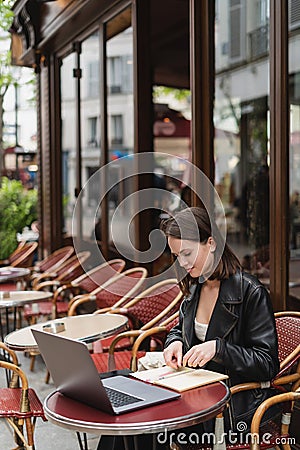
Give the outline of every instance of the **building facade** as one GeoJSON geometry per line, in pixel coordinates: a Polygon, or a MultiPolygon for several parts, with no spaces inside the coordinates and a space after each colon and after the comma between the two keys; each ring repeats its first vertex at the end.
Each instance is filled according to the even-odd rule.
{"type": "MultiPolygon", "coordinates": [[[[186,160],[200,169],[213,183],[223,204],[227,223],[227,239],[249,270],[260,270],[268,281],[275,310],[286,309],[293,300],[297,306],[297,279],[300,250],[300,206],[299,201],[300,153],[300,96],[300,6],[298,1],[264,0],[131,0],[72,0],[58,1],[19,0],[14,5],[15,18],[12,30],[13,60],[15,64],[35,67],[38,78],[38,136],[41,245],[48,252],[61,245],[66,234],[88,239],[93,232],[96,205],[101,222],[101,238],[104,253],[108,251],[112,213],[124,198],[124,193],[154,187],[157,182],[154,173],[167,175],[165,188],[175,184],[175,188],[192,183],[192,174],[186,170],[186,160]],[[99,210],[97,188],[102,182],[84,185],[96,171],[121,157],[154,152],[148,175],[136,176],[130,186],[121,185],[102,200],[99,210]],[[159,110],[153,99],[157,86],[188,93],[190,137],[176,135],[177,126],[169,111],[159,110]],[[160,158],[160,151],[169,153],[169,157],[160,158]],[[73,216],[74,205],[78,205],[78,214],[73,216]],[[81,198],[80,193],[84,188],[86,194],[81,198]]],[[[143,211],[134,222],[134,244],[139,251],[146,251],[155,216],[143,211]]],[[[111,177],[117,179],[122,169],[117,162],[112,166],[111,177]]],[[[148,261],[147,267],[151,271],[155,265],[148,261]]],[[[195,205],[198,199],[193,194],[191,200],[195,205]]]]}

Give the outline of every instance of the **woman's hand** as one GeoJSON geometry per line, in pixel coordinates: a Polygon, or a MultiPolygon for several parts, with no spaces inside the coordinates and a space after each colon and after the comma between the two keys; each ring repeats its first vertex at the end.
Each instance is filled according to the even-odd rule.
{"type": "Polygon", "coordinates": [[[176,369],[182,366],[182,349],[183,345],[181,341],[174,341],[165,349],[163,353],[166,364],[167,365],[175,369],[176,369]]]}
{"type": "Polygon", "coordinates": [[[216,352],[216,342],[217,341],[213,340],[209,341],[194,346],[184,355],[183,360],[183,366],[196,367],[201,367],[205,365],[209,361],[213,358],[216,352]]]}

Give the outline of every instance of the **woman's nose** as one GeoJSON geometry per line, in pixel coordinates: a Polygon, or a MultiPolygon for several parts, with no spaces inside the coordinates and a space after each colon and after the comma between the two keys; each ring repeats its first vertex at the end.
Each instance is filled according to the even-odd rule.
{"type": "Polygon", "coordinates": [[[186,266],[187,268],[188,263],[184,257],[180,256],[178,256],[178,261],[181,267],[185,268],[186,266]]]}

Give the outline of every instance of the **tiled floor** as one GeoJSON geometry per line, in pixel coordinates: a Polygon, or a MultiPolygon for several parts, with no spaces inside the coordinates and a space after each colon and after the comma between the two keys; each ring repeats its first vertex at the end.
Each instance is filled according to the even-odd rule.
{"type": "MultiPolygon", "coordinates": [[[[36,450],[79,450],[79,447],[76,435],[73,431],[69,431],[65,429],[52,424],[49,422],[44,422],[40,419],[38,419],[36,424],[35,437],[35,444],[36,450]]],[[[28,378],[30,387],[35,389],[41,401],[51,392],[55,389],[51,379],[49,384],[47,386],[44,381],[46,372],[44,364],[40,356],[36,357],[34,372],[30,372],[29,368],[30,364],[30,359],[26,357],[23,353],[18,352],[17,355],[21,364],[21,368],[26,374],[28,378]]],[[[0,450],[10,450],[16,447],[11,433],[8,429],[5,420],[0,420],[0,450]]],[[[99,441],[99,437],[89,435],[88,438],[88,442],[89,450],[95,450],[99,441]]],[[[0,386],[6,386],[5,373],[3,369],[0,370],[0,386]]]]}

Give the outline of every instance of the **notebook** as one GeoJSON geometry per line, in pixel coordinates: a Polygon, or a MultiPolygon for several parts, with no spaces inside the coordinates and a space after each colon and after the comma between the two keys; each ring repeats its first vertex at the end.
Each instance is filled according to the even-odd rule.
{"type": "Polygon", "coordinates": [[[196,369],[185,367],[180,368],[176,370],[166,366],[165,367],[157,368],[139,372],[132,373],[131,376],[144,381],[169,388],[178,392],[182,392],[191,389],[223,380],[228,379],[227,375],[220,373],[203,369],[196,369]]]}
{"type": "Polygon", "coordinates": [[[52,377],[57,390],[63,394],[88,405],[111,414],[119,414],[176,399],[181,395],[172,391],[156,386],[150,385],[138,380],[123,376],[118,375],[101,380],[100,376],[94,364],[87,347],[84,343],[61,336],[42,331],[32,329],[33,334],[46,365],[52,377]]]}

